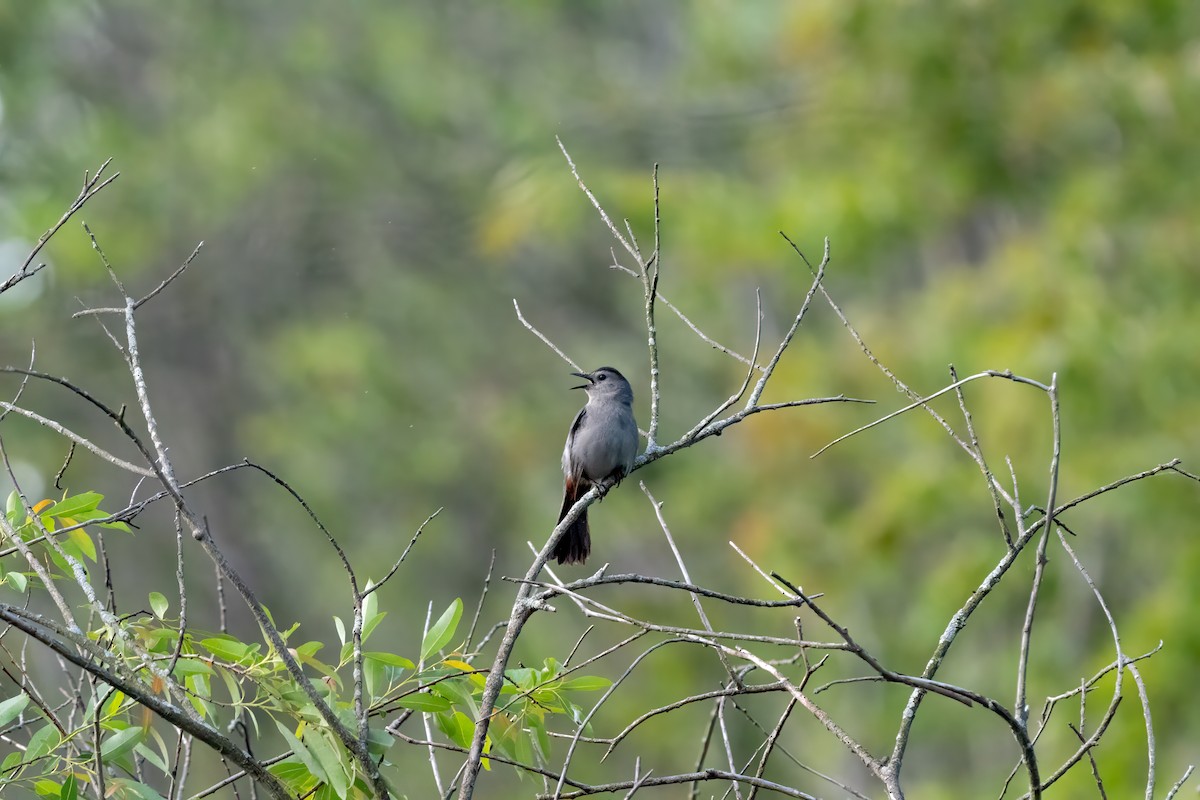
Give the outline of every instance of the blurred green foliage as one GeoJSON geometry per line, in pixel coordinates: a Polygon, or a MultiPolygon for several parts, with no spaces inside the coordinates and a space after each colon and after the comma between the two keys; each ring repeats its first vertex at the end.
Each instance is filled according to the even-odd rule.
{"type": "MultiPolygon", "coordinates": [[[[381,601],[397,610],[380,629],[396,641],[419,642],[425,602],[477,595],[494,547],[498,574],[519,574],[558,509],[558,448],[576,406],[560,361],[515,322],[511,301],[585,367],[611,362],[633,378],[641,420],[648,418],[638,282],[608,269],[610,240],[563,164],[552,137],[559,134],[609,212],[651,236],[650,164],[660,163],[664,240],[662,291],[711,336],[744,353],[751,349],[755,286],[764,287],[767,342],[786,328],[808,285],[808,272],[775,232],[785,229],[812,258],[831,237],[830,289],[881,360],[920,392],[987,367],[1058,380],[1063,400],[1063,498],[1199,449],[1199,253],[1200,5],[1182,0],[1145,2],[665,3],[306,2],[177,4],[108,0],[0,5],[0,242],[22,254],[73,196],[78,175],[112,155],[123,176],[83,213],[127,283],[148,291],[204,239],[203,253],[179,284],[143,311],[150,389],[179,470],[190,477],[246,456],[275,467],[329,520],[356,564],[391,564],[422,518],[445,506],[381,601]]],[[[653,487],[700,583],[764,597],[768,589],[724,544],[731,538],[756,559],[826,597],[825,607],[895,669],[919,672],[945,622],[1002,553],[985,486],[972,465],[928,418],[910,416],[847,442],[813,462],[807,455],[837,435],[905,402],[820,304],[787,354],[767,399],[846,393],[879,399],[877,408],[827,406],[766,415],[638,475],[653,487]]],[[[1172,782],[1194,755],[1200,720],[1188,683],[1200,652],[1196,487],[1168,474],[1096,500],[1068,517],[1082,556],[1116,613],[1129,654],[1167,645],[1144,666],[1158,736],[1160,781],[1172,782]]],[[[337,561],[290,500],[264,481],[238,473],[197,489],[219,542],[232,550],[275,613],[320,627],[350,600],[337,561]]],[[[0,363],[26,363],[35,338],[40,368],[70,377],[116,405],[132,396],[120,363],[92,319],[69,319],[79,303],[104,304],[113,294],[87,239],[73,222],[52,244],[36,304],[0,303],[0,363]]],[[[929,703],[916,729],[905,781],[913,797],[962,797],[966,787],[996,786],[1016,759],[1009,740],[973,713],[929,703]]],[[[1034,644],[1032,699],[1064,691],[1112,659],[1108,627],[1086,588],[1055,548],[1034,644]]],[[[1011,455],[1026,503],[1045,496],[1050,418],[1042,395],[995,381],[965,392],[993,469],[1011,455]]],[[[1010,699],[1032,553],[962,638],[941,676],[1010,699]]],[[[664,435],[681,432],[737,386],[741,366],[709,348],[663,311],[664,435]]],[[[671,575],[675,569],[645,498],[626,485],[594,513],[597,562],[671,575]]],[[[1109,793],[1124,796],[1144,783],[1144,725],[1130,700],[1097,754],[1109,793]]],[[[841,687],[823,695],[832,711],[855,714],[864,739],[893,728],[904,692],[841,687]]],[[[696,738],[682,715],[622,746],[659,771],[691,768],[696,738]]],[[[717,662],[658,659],[642,675],[644,692],[663,701],[721,680],[717,662]]],[[[174,558],[168,518],[148,517],[125,579],[161,590],[174,558]]],[[[65,450],[56,438],[18,419],[5,424],[6,443],[30,475],[53,476],[65,450]]],[[[568,650],[585,621],[563,612],[531,625],[517,654],[531,664],[568,650]]],[[[801,723],[788,748],[824,769],[845,754],[801,723]]],[[[96,422],[68,398],[33,387],[27,402],[77,428],[96,422]]],[[[122,496],[133,488],[79,456],[66,482],[122,496]]],[[[485,618],[505,615],[512,587],[494,581],[485,618]]],[[[615,697],[608,722],[617,729],[645,707],[615,697]]],[[[621,602],[652,609],[655,595],[628,589],[621,602]]],[[[1091,779],[1081,770],[1065,782],[1079,792],[1091,779]]],[[[957,420],[953,397],[937,407],[957,420]]]]}

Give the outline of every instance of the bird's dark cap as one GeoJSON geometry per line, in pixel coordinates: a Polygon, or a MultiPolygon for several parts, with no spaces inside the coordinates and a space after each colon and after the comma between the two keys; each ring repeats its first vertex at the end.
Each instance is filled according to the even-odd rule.
{"type": "Polygon", "coordinates": [[[596,383],[596,376],[601,373],[607,373],[625,380],[624,376],[615,368],[608,366],[603,366],[590,373],[576,372],[569,373],[570,375],[584,379],[589,382],[582,385],[571,387],[573,389],[588,389],[596,383]]]}

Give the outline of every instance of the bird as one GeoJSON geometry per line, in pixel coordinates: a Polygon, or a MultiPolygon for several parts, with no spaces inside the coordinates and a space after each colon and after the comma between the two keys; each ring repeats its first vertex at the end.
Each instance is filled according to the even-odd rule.
{"type": "MultiPolygon", "coordinates": [[[[559,518],[560,523],[578,499],[595,486],[600,486],[606,491],[620,482],[632,468],[638,449],[638,428],[632,411],[633,393],[629,382],[613,367],[603,366],[590,373],[576,372],[569,373],[587,382],[571,389],[585,389],[588,400],[575,417],[569,430],[563,452],[564,496],[559,518]]],[[[552,554],[559,564],[584,564],[592,547],[586,507],[562,535],[552,554]]]]}

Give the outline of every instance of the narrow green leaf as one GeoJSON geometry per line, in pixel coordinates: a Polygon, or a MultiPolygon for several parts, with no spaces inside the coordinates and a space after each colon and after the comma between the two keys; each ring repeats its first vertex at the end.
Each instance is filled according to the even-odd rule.
{"type": "Polygon", "coordinates": [[[134,748],[134,752],[145,759],[159,769],[163,774],[170,774],[170,769],[160,755],[152,749],[144,742],[141,742],[134,748]]]}
{"type": "Polygon", "coordinates": [[[531,727],[534,735],[534,742],[537,746],[541,758],[539,763],[548,763],[550,754],[550,740],[545,726],[544,721],[539,721],[531,727]]]}
{"type": "Polygon", "coordinates": [[[422,712],[436,712],[447,711],[452,707],[450,701],[437,695],[422,692],[403,696],[395,702],[403,707],[422,712]]]}
{"type": "Polygon", "coordinates": [[[463,606],[461,598],[456,598],[446,610],[428,630],[423,640],[421,650],[421,660],[424,661],[428,656],[441,650],[453,637],[462,613],[463,606]]]}
{"type": "Polygon", "coordinates": [[[309,641],[295,648],[297,657],[304,658],[313,656],[323,648],[324,644],[319,641],[309,641]]]}
{"type": "Polygon", "coordinates": [[[156,617],[160,619],[164,618],[165,613],[169,606],[167,598],[160,592],[154,591],[149,594],[149,602],[152,610],[156,617]]]}
{"type": "MultiPolygon", "coordinates": [[[[378,592],[370,592],[363,600],[362,606],[363,624],[365,630],[367,625],[371,622],[378,612],[378,592]]],[[[365,590],[370,590],[374,584],[369,580],[365,590]]]]}
{"type": "Polygon", "coordinates": [[[181,657],[177,662],[174,670],[172,674],[179,677],[186,677],[192,675],[210,675],[214,674],[214,669],[208,664],[197,658],[181,657]]]}
{"type": "Polygon", "coordinates": [[[236,708],[242,704],[244,696],[237,677],[227,669],[221,668],[216,670],[224,682],[230,697],[230,701],[236,708]]]}
{"type": "Polygon", "coordinates": [[[169,748],[162,736],[154,727],[150,727],[144,743],[135,748],[135,752],[140,753],[147,751],[152,747],[158,748],[152,752],[157,753],[157,758],[154,762],[164,774],[169,772],[170,768],[164,765],[170,762],[171,754],[174,749],[174,744],[169,748]]]}
{"type": "Polygon", "coordinates": [[[475,724],[461,711],[450,713],[445,712],[437,714],[435,719],[439,728],[456,744],[465,749],[471,746],[475,724]]]}
{"type": "Polygon", "coordinates": [[[329,783],[323,769],[307,746],[286,726],[276,719],[276,725],[294,753],[317,780],[324,783],[329,783]]]}
{"type": "Polygon", "coordinates": [[[60,737],[58,732],[51,724],[47,724],[33,734],[23,756],[22,761],[29,763],[49,753],[60,744],[60,737]]]}
{"type": "Polygon", "coordinates": [[[313,754],[324,769],[330,785],[340,800],[344,800],[350,785],[349,773],[352,769],[348,763],[350,756],[343,746],[334,740],[331,732],[310,728],[305,738],[313,754]]]}
{"type": "Polygon", "coordinates": [[[393,746],[396,741],[394,737],[387,733],[381,727],[372,727],[368,729],[368,746],[371,753],[377,756],[381,755],[384,751],[393,746]]]}
{"type": "Polygon", "coordinates": [[[469,682],[462,678],[442,681],[430,687],[430,691],[446,698],[453,704],[475,709],[475,702],[473,698],[469,682]]]}
{"type": "Polygon", "coordinates": [[[372,660],[364,660],[363,667],[363,674],[365,691],[372,702],[376,698],[378,689],[386,685],[386,674],[387,667],[378,661],[372,660]]]}
{"type": "Polygon", "coordinates": [[[257,648],[253,645],[245,644],[230,636],[209,637],[199,642],[200,646],[206,649],[215,656],[232,661],[238,661],[257,648]]]}
{"type": "Polygon", "coordinates": [[[113,789],[111,796],[125,800],[165,800],[154,788],[136,781],[127,779],[116,779],[112,781],[113,789]]]}
{"type": "Polygon", "coordinates": [[[383,652],[364,652],[363,655],[365,659],[377,661],[387,665],[407,669],[415,669],[415,665],[408,659],[394,654],[383,652]]]}
{"type": "Polygon", "coordinates": [[[559,688],[564,690],[577,691],[594,691],[608,688],[613,683],[609,679],[598,676],[582,676],[577,678],[571,679],[563,682],[559,688]]]}
{"type": "Polygon", "coordinates": [[[338,616],[334,616],[333,618],[335,626],[339,639],[341,645],[345,646],[347,642],[346,631],[343,621],[338,616]]]}
{"type": "Polygon", "coordinates": [[[211,685],[208,679],[208,674],[201,672],[194,672],[185,676],[185,685],[190,689],[192,693],[201,698],[207,700],[211,699],[211,685]]]}
{"type": "MultiPolygon", "coordinates": [[[[387,612],[385,611],[376,614],[369,618],[364,624],[361,640],[365,643],[370,635],[383,619],[387,616],[387,612]]],[[[373,593],[370,597],[374,597],[373,593]]]]}
{"type": "Polygon", "coordinates": [[[85,492],[74,496],[65,498],[42,512],[44,514],[57,517],[74,515],[96,509],[104,496],[95,492],[85,492]]]}
{"type": "Polygon", "coordinates": [[[59,797],[61,792],[62,786],[57,782],[47,779],[43,779],[35,781],[33,788],[36,793],[44,797],[59,797]]]}
{"type": "Polygon", "coordinates": [[[78,788],[74,774],[67,777],[62,786],[59,796],[60,800],[78,800],[78,788]]]}
{"type": "Polygon", "coordinates": [[[313,788],[318,781],[309,769],[297,757],[291,757],[283,761],[269,766],[268,770],[282,780],[296,795],[301,796],[307,795],[313,788]]]}
{"type": "Polygon", "coordinates": [[[17,717],[24,709],[28,705],[29,699],[28,695],[21,693],[0,703],[0,728],[5,727],[17,717]]]}
{"type": "Polygon", "coordinates": [[[102,719],[115,715],[119,710],[126,698],[125,693],[115,690],[110,693],[102,708],[102,719]]]}
{"type": "Polygon", "coordinates": [[[6,502],[6,516],[11,524],[16,525],[25,518],[26,515],[19,495],[15,489],[8,496],[6,502]]]}
{"type": "Polygon", "coordinates": [[[83,529],[77,529],[71,531],[67,534],[72,543],[92,562],[96,564],[97,558],[97,553],[95,545],[87,532],[83,529]]]}
{"type": "MultiPolygon", "coordinates": [[[[537,682],[537,674],[535,670],[521,667],[523,668],[510,669],[505,671],[506,682],[506,686],[511,687],[514,683],[522,690],[527,690],[532,689],[537,682]]],[[[516,692],[516,687],[511,689],[516,692]]]]}
{"type": "Polygon", "coordinates": [[[536,764],[537,760],[534,751],[533,737],[523,729],[514,730],[513,747],[517,762],[529,764],[536,764]]]}
{"type": "Polygon", "coordinates": [[[143,627],[140,632],[148,650],[162,654],[173,653],[177,643],[178,631],[170,628],[153,628],[146,631],[143,627]]]}
{"type": "Polygon", "coordinates": [[[103,761],[111,761],[119,758],[132,750],[143,740],[145,732],[140,726],[132,726],[116,733],[106,738],[101,745],[101,756],[103,761]]]}

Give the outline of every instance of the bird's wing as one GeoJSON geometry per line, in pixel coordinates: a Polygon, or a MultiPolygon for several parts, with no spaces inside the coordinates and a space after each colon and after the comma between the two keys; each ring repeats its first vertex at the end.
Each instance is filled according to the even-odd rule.
{"type": "Polygon", "coordinates": [[[562,465],[564,474],[569,476],[580,471],[572,467],[570,454],[576,435],[583,423],[586,412],[586,406],[578,412],[574,419],[568,433],[562,457],[562,465]]]}

